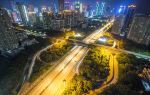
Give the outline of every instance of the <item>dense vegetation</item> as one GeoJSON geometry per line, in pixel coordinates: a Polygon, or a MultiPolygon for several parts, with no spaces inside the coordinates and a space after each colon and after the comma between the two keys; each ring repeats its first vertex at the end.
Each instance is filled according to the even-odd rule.
{"type": "Polygon", "coordinates": [[[71,44],[66,44],[64,45],[55,45],[51,48],[41,54],[41,59],[45,62],[47,63],[58,60],[58,59],[64,55],[67,51],[71,49],[72,45],[71,47],[71,44]]]}
{"type": "Polygon", "coordinates": [[[47,45],[50,44],[48,40],[50,39],[48,39],[36,38],[36,39],[39,43],[31,45],[32,46],[25,47],[25,49],[23,50],[16,56],[15,57],[8,60],[8,58],[0,57],[0,67],[3,69],[0,69],[1,73],[0,71],[0,95],[16,95],[16,90],[18,90],[22,81],[23,77],[23,73],[25,65],[27,64],[29,59],[31,59],[34,54],[35,53],[42,48],[42,47],[47,45]]]}
{"type": "Polygon", "coordinates": [[[36,63],[34,67],[32,76],[31,77],[30,82],[33,82],[34,81],[41,75],[46,71],[49,69],[51,69],[49,68],[55,64],[51,64],[58,60],[72,48],[72,45],[67,43],[63,44],[62,43],[60,44],[55,45],[51,48],[50,48],[46,51],[41,54],[42,63],[40,60],[36,60],[36,63]]]}
{"type": "Polygon", "coordinates": [[[142,93],[144,93],[143,90],[140,79],[138,76],[138,71],[142,70],[145,65],[148,64],[149,64],[149,62],[142,59],[137,59],[135,56],[121,53],[122,54],[119,54],[117,58],[119,65],[119,80],[117,84],[115,85],[111,85],[110,87],[106,88],[106,90],[101,94],[104,95],[147,95],[142,93]]]}
{"type": "Polygon", "coordinates": [[[108,77],[109,71],[109,55],[107,55],[103,54],[103,50],[100,48],[96,48],[98,47],[91,49],[83,61],[83,62],[80,68],[80,72],[79,75],[75,75],[72,81],[71,80],[71,84],[69,85],[64,93],[64,95],[82,95],[83,93],[87,93],[88,91],[96,88],[99,87],[102,82],[103,79],[106,79],[107,75],[108,77]]]}

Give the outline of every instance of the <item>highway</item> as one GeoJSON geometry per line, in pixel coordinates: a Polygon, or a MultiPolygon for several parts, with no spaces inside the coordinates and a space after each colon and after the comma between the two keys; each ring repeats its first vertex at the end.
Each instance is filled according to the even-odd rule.
{"type": "MultiPolygon", "coordinates": [[[[48,75],[43,79],[45,80],[43,80],[36,86],[30,91],[26,94],[29,95],[39,95],[45,90],[47,90],[45,89],[53,83],[55,82],[53,82],[58,76],[64,74],[61,72],[67,69],[65,68],[67,68],[69,63],[71,62],[69,61],[73,62],[70,60],[74,60],[74,56],[76,56],[79,52],[79,50],[80,52],[82,48],[80,45],[79,47],[75,47],[77,48],[72,52],[70,52],[72,53],[68,55],[61,63],[62,64],[60,64],[48,75]]],[[[51,93],[50,95],[52,95],[51,93]]]]}
{"type": "Polygon", "coordinates": [[[77,55],[71,60],[67,67],[63,69],[63,71],[57,76],[59,77],[56,77],[53,81],[41,94],[42,95],[59,95],[63,92],[65,87],[64,87],[66,83],[63,82],[69,82],[73,77],[75,73],[75,69],[78,63],[84,55],[84,54],[87,50],[86,46],[85,48],[81,49],[77,55]]]}
{"type": "Polygon", "coordinates": [[[83,40],[84,43],[89,44],[93,43],[101,37],[99,36],[102,36],[104,32],[105,32],[109,29],[110,29],[113,24],[114,20],[111,20],[111,21],[101,28],[100,28],[91,34],[83,40]]]}
{"type": "MultiPolygon", "coordinates": [[[[59,65],[54,68],[54,70],[50,72],[46,77],[45,75],[45,78],[39,82],[38,83],[38,84],[31,88],[27,90],[25,89],[27,91],[24,91],[18,95],[61,95],[65,88],[65,84],[66,86],[68,82],[72,79],[75,74],[77,70],[75,69],[79,67],[79,64],[84,57],[85,57],[88,50],[88,48],[81,46],[75,46],[73,51],[70,53],[69,53],[67,57],[65,57],[63,61],[59,63],[59,65]]],[[[108,27],[113,23],[111,22],[110,22],[107,24],[102,28],[93,33],[82,41],[88,43],[94,42],[93,41],[93,36],[94,38],[97,34],[102,35],[101,32],[107,28],[108,30],[108,27]]]]}

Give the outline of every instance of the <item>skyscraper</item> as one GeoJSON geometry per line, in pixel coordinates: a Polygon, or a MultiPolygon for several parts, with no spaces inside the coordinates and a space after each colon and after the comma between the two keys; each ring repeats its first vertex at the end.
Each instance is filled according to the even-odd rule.
{"type": "Polygon", "coordinates": [[[74,9],[79,12],[80,10],[80,3],[81,2],[77,1],[75,2],[74,3],[74,9]]]}
{"type": "Polygon", "coordinates": [[[126,11],[126,16],[123,28],[122,32],[126,33],[127,35],[129,30],[130,29],[131,23],[133,19],[134,13],[135,15],[136,6],[134,5],[129,5],[126,11]]]}
{"type": "Polygon", "coordinates": [[[133,40],[133,41],[141,44],[150,45],[150,16],[144,15],[135,15],[132,22],[130,30],[129,29],[128,39],[133,40]]]}
{"type": "Polygon", "coordinates": [[[14,30],[11,28],[12,26],[11,18],[9,16],[6,10],[5,9],[1,9],[0,7],[0,51],[5,51],[12,50],[18,47],[18,40],[14,30]]]}
{"type": "Polygon", "coordinates": [[[16,4],[14,0],[10,0],[11,9],[11,13],[12,19],[13,21],[18,23],[19,22],[21,21],[21,16],[20,18],[19,11],[17,9],[16,4]]]}
{"type": "Polygon", "coordinates": [[[112,28],[112,33],[117,34],[115,35],[120,35],[124,24],[125,19],[125,15],[123,14],[119,14],[121,15],[117,15],[115,18],[114,24],[112,28]]]}
{"type": "Polygon", "coordinates": [[[96,16],[100,16],[100,6],[99,2],[96,2],[96,16]]]}
{"type": "Polygon", "coordinates": [[[16,3],[17,7],[17,8],[20,14],[21,19],[23,24],[28,24],[29,20],[27,7],[22,3],[18,2],[16,3]]]}
{"type": "Polygon", "coordinates": [[[75,2],[74,3],[74,10],[75,10],[81,13],[83,12],[83,6],[82,2],[77,1],[75,2]]]}
{"type": "Polygon", "coordinates": [[[105,3],[103,2],[99,3],[101,2],[96,2],[96,16],[100,16],[104,15],[105,5],[105,3]]]}
{"type": "Polygon", "coordinates": [[[58,0],[58,3],[59,13],[62,13],[64,10],[64,0],[58,0]]]}
{"type": "Polygon", "coordinates": [[[66,10],[70,10],[71,9],[71,5],[69,1],[65,1],[64,9],[66,10]]]}

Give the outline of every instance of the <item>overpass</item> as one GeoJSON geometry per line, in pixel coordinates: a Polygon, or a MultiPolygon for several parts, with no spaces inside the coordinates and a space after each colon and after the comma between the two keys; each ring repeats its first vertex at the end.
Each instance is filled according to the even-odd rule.
{"type": "Polygon", "coordinates": [[[82,41],[71,39],[69,39],[69,41],[75,44],[77,44],[83,46],[90,47],[91,46],[95,46],[104,47],[112,50],[118,52],[123,52],[123,53],[135,55],[137,58],[142,58],[146,60],[149,60],[150,62],[150,56],[145,55],[138,53],[126,50],[116,48],[112,48],[115,46],[110,47],[112,46],[100,45],[100,44],[86,43],[82,41]]]}

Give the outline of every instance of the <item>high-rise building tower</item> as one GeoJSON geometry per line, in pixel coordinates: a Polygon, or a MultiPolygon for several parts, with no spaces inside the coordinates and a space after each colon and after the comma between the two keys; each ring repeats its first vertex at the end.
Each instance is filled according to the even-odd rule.
{"type": "Polygon", "coordinates": [[[144,15],[135,15],[132,22],[131,27],[129,31],[129,33],[127,37],[129,38],[127,39],[129,39],[140,44],[149,45],[150,45],[150,16],[144,15]]]}
{"type": "Polygon", "coordinates": [[[59,13],[62,13],[64,10],[64,0],[58,0],[58,3],[59,13]]]}
{"type": "Polygon", "coordinates": [[[100,16],[100,6],[99,2],[96,2],[96,16],[100,16]]]}
{"type": "Polygon", "coordinates": [[[81,13],[83,12],[83,6],[82,2],[77,1],[75,2],[74,3],[74,10],[75,10],[81,13]]]}
{"type": "Polygon", "coordinates": [[[65,1],[64,9],[66,10],[70,10],[71,9],[71,5],[69,1],[65,1]]]}
{"type": "Polygon", "coordinates": [[[17,8],[20,14],[21,19],[23,24],[28,24],[29,20],[27,7],[22,3],[18,2],[16,3],[17,7],[17,8]]]}
{"type": "Polygon", "coordinates": [[[96,16],[100,16],[104,15],[105,2],[104,4],[104,2],[98,3],[100,2],[96,2],[96,16]]]}
{"type": "Polygon", "coordinates": [[[18,42],[17,37],[14,30],[11,28],[12,26],[11,18],[9,16],[6,10],[1,8],[0,9],[0,51],[5,51],[12,50],[18,47],[18,42]]]}
{"type": "Polygon", "coordinates": [[[115,18],[115,19],[112,29],[112,33],[118,35],[120,35],[124,24],[125,19],[125,15],[123,14],[119,14],[121,15],[117,15],[115,18]]]}
{"type": "Polygon", "coordinates": [[[100,5],[101,11],[100,9],[100,14],[101,16],[104,15],[105,7],[105,3],[103,1],[100,5]]]}
{"type": "Polygon", "coordinates": [[[127,9],[126,10],[125,16],[126,14],[126,16],[123,28],[123,31],[121,32],[125,32],[127,35],[131,25],[131,23],[133,19],[136,9],[136,5],[129,5],[127,9]]]}
{"type": "Polygon", "coordinates": [[[21,19],[18,11],[16,7],[16,4],[14,0],[10,0],[11,12],[12,21],[18,23],[22,20],[21,19]]]}

